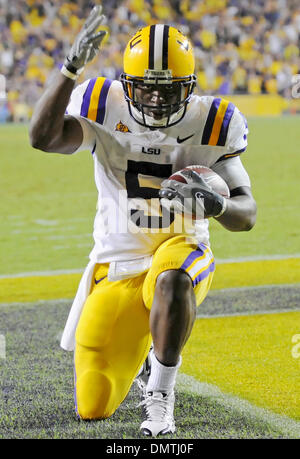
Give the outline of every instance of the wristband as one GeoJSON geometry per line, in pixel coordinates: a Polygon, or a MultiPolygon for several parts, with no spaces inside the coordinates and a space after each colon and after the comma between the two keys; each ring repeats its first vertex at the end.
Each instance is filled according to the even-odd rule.
{"type": "Polygon", "coordinates": [[[65,65],[63,65],[61,69],[61,73],[65,76],[70,79],[75,80],[77,79],[79,75],[75,73],[74,73],[67,69],[65,65]]]}

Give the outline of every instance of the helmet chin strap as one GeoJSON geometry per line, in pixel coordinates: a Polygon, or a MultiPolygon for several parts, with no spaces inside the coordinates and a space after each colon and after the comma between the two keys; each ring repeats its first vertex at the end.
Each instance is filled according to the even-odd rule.
{"type": "Polygon", "coordinates": [[[151,116],[144,113],[144,117],[142,113],[142,112],[135,107],[134,107],[132,103],[131,102],[130,107],[131,113],[134,119],[139,123],[144,125],[144,120],[145,120],[147,127],[167,127],[172,124],[179,120],[182,116],[185,109],[184,105],[176,112],[170,115],[170,117],[164,117],[158,120],[156,120],[151,116]]]}

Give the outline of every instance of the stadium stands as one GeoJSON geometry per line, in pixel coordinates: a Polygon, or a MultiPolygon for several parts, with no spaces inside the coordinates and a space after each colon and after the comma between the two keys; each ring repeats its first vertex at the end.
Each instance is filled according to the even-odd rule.
{"type": "MultiPolygon", "coordinates": [[[[102,0],[107,20],[105,27],[108,32],[106,43],[102,48],[99,58],[87,67],[80,79],[85,79],[100,74],[110,78],[118,78],[122,68],[122,55],[127,40],[139,27],[149,23],[165,22],[177,26],[192,39],[195,49],[198,89],[201,93],[226,95],[235,94],[259,95],[263,94],[280,95],[287,99],[291,98],[291,76],[300,73],[300,5],[299,0],[165,0],[102,0]]],[[[0,73],[6,77],[6,100],[0,100],[0,122],[10,121],[19,122],[26,121],[30,118],[33,108],[53,70],[60,67],[72,41],[94,3],[87,0],[70,1],[54,0],[0,0],[0,73]]]]}

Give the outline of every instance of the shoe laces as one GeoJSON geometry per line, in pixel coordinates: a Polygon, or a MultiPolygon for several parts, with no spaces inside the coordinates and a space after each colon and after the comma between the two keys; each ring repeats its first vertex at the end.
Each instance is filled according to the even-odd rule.
{"type": "Polygon", "coordinates": [[[165,419],[173,416],[174,396],[174,392],[166,393],[158,392],[152,391],[154,392],[149,392],[145,394],[144,399],[140,402],[138,406],[142,406],[145,411],[146,415],[148,421],[157,421],[159,422],[165,419]]]}

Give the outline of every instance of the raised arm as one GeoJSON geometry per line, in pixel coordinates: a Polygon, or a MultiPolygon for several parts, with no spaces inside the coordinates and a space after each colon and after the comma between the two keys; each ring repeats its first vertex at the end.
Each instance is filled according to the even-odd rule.
{"type": "Polygon", "coordinates": [[[81,145],[83,137],[81,125],[76,119],[70,116],[65,116],[66,107],[67,107],[71,93],[74,87],[74,80],[70,79],[59,72],[55,80],[42,96],[35,107],[33,115],[31,120],[29,132],[31,145],[35,148],[48,152],[53,152],[69,154],[74,152],[81,145]]]}
{"type": "Polygon", "coordinates": [[[64,115],[77,78],[83,70],[85,65],[94,58],[106,32],[104,31],[96,32],[105,17],[101,13],[103,8],[99,5],[94,7],[80,32],[76,38],[60,72],[53,80],[45,92],[37,103],[30,124],[29,131],[30,141],[32,146],[43,151],[70,154],[74,152],[81,145],[83,138],[82,128],[79,122],[72,116],[64,115]]]}

